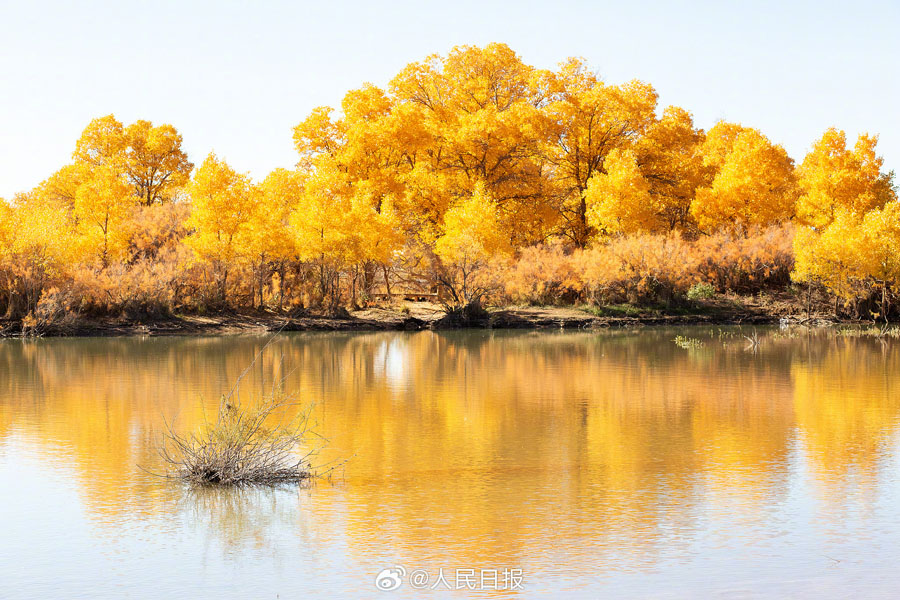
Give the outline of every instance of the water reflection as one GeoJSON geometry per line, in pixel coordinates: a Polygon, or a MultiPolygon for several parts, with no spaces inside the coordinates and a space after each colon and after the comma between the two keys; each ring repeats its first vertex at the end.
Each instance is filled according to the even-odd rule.
{"type": "Polygon", "coordinates": [[[894,456],[900,412],[900,355],[895,344],[807,331],[785,336],[769,331],[756,353],[732,330],[681,331],[704,340],[704,346],[685,349],[672,344],[673,331],[570,333],[446,332],[284,335],[253,360],[266,342],[265,337],[8,341],[0,344],[0,446],[16,450],[0,455],[0,463],[22,453],[38,458],[53,472],[71,473],[80,505],[94,535],[104,537],[141,522],[144,536],[189,535],[227,556],[258,552],[256,566],[273,560],[352,563],[357,570],[323,577],[367,588],[369,574],[388,564],[484,568],[525,565],[549,580],[589,585],[593,578],[662,568],[670,562],[709,558],[730,545],[770,549],[769,560],[787,560],[772,540],[787,535],[795,549],[818,538],[808,521],[796,522],[795,506],[811,506],[832,541],[875,530],[894,533],[879,520],[880,502],[896,508],[894,456]],[[188,491],[139,470],[160,468],[156,449],[164,416],[186,431],[201,422],[204,413],[251,362],[241,390],[248,395],[284,378],[287,388],[316,403],[318,430],[332,441],[326,458],[351,457],[337,485],[301,490],[188,491]],[[839,529],[856,510],[867,511],[853,532],[839,529]]]}

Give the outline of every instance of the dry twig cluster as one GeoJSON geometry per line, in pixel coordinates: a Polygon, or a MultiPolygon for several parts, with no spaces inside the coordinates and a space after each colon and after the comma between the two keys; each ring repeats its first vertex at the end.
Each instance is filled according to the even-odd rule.
{"type": "Polygon", "coordinates": [[[320,445],[310,443],[310,439],[322,439],[310,429],[310,406],[305,407],[289,418],[286,413],[298,403],[278,389],[273,389],[272,393],[254,401],[242,403],[235,392],[222,396],[215,421],[207,419],[197,432],[185,434],[178,433],[171,425],[167,425],[160,454],[168,467],[167,476],[180,478],[190,483],[229,485],[254,484],[271,484],[301,482],[323,474],[314,471],[312,460],[318,453],[320,445]]]}

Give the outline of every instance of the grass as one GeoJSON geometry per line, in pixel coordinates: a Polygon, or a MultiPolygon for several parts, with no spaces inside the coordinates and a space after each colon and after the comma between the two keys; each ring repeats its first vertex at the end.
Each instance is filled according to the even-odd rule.
{"type": "Polygon", "coordinates": [[[849,337],[866,337],[882,339],[889,338],[896,338],[900,337],[900,327],[887,325],[877,326],[873,326],[862,328],[846,328],[838,329],[836,333],[838,336],[849,337]]]}
{"type": "Polygon", "coordinates": [[[707,304],[701,301],[696,301],[686,305],[672,304],[668,306],[662,304],[652,305],[637,305],[626,303],[599,306],[593,305],[582,306],[578,307],[583,311],[598,317],[631,317],[650,316],[657,317],[669,315],[685,316],[690,315],[703,315],[714,316],[718,314],[728,314],[728,309],[737,310],[743,308],[740,304],[727,302],[718,298],[715,304],[707,304]]]}
{"type": "Polygon", "coordinates": [[[690,300],[694,301],[699,300],[709,300],[716,297],[716,290],[711,284],[704,282],[698,282],[691,287],[687,292],[686,297],[690,300]]]}
{"type": "Polygon", "coordinates": [[[641,307],[630,304],[619,304],[598,306],[592,305],[581,307],[583,311],[596,316],[605,317],[636,317],[641,315],[650,313],[655,314],[659,312],[658,309],[641,307]]]}
{"type": "Polygon", "coordinates": [[[694,349],[699,348],[704,346],[703,341],[697,338],[692,338],[678,335],[673,339],[674,343],[679,347],[685,349],[694,349]]]}

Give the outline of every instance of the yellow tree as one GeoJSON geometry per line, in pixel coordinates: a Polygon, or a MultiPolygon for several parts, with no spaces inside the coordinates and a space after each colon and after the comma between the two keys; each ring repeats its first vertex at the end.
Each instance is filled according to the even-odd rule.
{"type": "Polygon", "coordinates": [[[482,184],[477,184],[471,195],[460,199],[451,206],[444,216],[442,235],[435,242],[434,253],[440,262],[436,270],[438,282],[448,291],[455,307],[473,304],[477,305],[490,288],[490,283],[484,279],[485,271],[490,261],[494,257],[506,254],[511,250],[509,238],[504,229],[496,203],[482,184]]]}
{"type": "Polygon", "coordinates": [[[254,212],[250,222],[249,241],[247,247],[248,254],[253,257],[254,269],[256,276],[260,307],[264,304],[264,286],[274,273],[278,273],[278,308],[281,309],[286,292],[286,272],[288,264],[297,254],[295,233],[290,228],[291,212],[300,200],[303,189],[302,175],[297,171],[282,169],[276,169],[269,174],[260,185],[261,192],[259,209],[254,212]]]}
{"type": "Polygon", "coordinates": [[[112,114],[92,120],[88,125],[77,142],[73,157],[78,165],[88,170],[102,166],[110,168],[125,176],[134,187],[134,195],[146,206],[171,200],[176,191],[186,184],[193,168],[181,146],[183,138],[172,125],[166,124],[155,126],[149,121],[139,120],[125,128],[112,114]]]}
{"type": "Polygon", "coordinates": [[[612,150],[606,158],[605,163],[606,174],[597,172],[589,181],[584,196],[587,224],[595,230],[606,234],[617,233],[630,234],[658,230],[662,224],[659,207],[650,191],[650,186],[638,167],[635,155],[631,150],[612,150]]]}
{"type": "Polygon", "coordinates": [[[367,83],[362,88],[348,92],[342,100],[342,118],[332,119],[331,109],[323,107],[315,109],[308,118],[294,128],[294,144],[301,158],[299,166],[307,171],[319,168],[336,169],[344,173],[350,185],[363,184],[372,196],[372,204],[377,213],[384,198],[401,198],[404,193],[403,175],[411,166],[405,154],[411,142],[405,132],[410,126],[407,120],[393,113],[396,104],[384,91],[367,83]]]}
{"type": "Polygon", "coordinates": [[[636,142],[634,151],[637,163],[646,181],[658,212],[658,218],[653,230],[668,231],[675,229],[688,229],[693,226],[690,210],[697,188],[711,182],[712,169],[704,164],[702,150],[705,135],[703,131],[694,127],[692,115],[680,107],[671,106],[666,108],[661,118],[650,125],[643,136],[636,142]]]}
{"type": "Polygon", "coordinates": [[[351,301],[355,305],[358,295],[357,289],[368,296],[373,288],[375,275],[380,267],[385,272],[404,244],[403,228],[399,213],[395,208],[393,198],[380,196],[379,192],[373,190],[364,183],[355,185],[347,217],[350,231],[349,239],[354,250],[355,261],[352,266],[351,301]]]}
{"type": "Polygon", "coordinates": [[[98,258],[103,266],[107,266],[110,260],[119,258],[124,250],[127,242],[122,226],[128,211],[135,203],[132,193],[134,189],[117,172],[114,167],[102,164],[93,168],[87,179],[77,188],[74,204],[74,213],[83,248],[87,255],[98,258]]]}
{"type": "Polygon", "coordinates": [[[4,312],[8,318],[20,318],[35,310],[43,292],[59,281],[67,266],[73,263],[77,258],[72,236],[73,227],[70,208],[59,200],[34,193],[18,194],[12,204],[0,203],[0,299],[5,301],[4,312]]]}
{"type": "Polygon", "coordinates": [[[405,204],[418,212],[417,224],[433,235],[444,213],[455,199],[472,194],[479,181],[496,201],[501,217],[512,232],[517,245],[544,239],[553,225],[554,208],[544,189],[546,184],[538,140],[545,121],[539,108],[546,100],[546,74],[527,65],[505,44],[491,44],[485,47],[458,46],[445,57],[431,56],[422,62],[409,65],[391,81],[390,90],[397,103],[394,113],[407,123],[398,133],[406,145],[405,204]]]}
{"type": "Polygon", "coordinates": [[[359,89],[348,92],[343,99],[341,105],[343,116],[342,123],[346,137],[340,160],[352,182],[365,182],[375,197],[376,205],[384,197],[401,195],[403,190],[398,168],[403,163],[405,141],[402,137],[403,124],[393,117],[394,101],[380,88],[368,84],[359,89]]]}
{"type": "Polygon", "coordinates": [[[862,225],[862,243],[857,249],[859,259],[862,264],[862,275],[871,283],[873,288],[881,293],[881,313],[886,321],[890,308],[890,301],[892,294],[900,280],[900,201],[892,200],[879,209],[871,210],[864,215],[862,225]]]}
{"type": "Polygon", "coordinates": [[[724,164],[733,147],[736,140],[739,135],[750,129],[736,123],[732,123],[724,121],[719,121],[708,131],[702,144],[701,152],[703,156],[703,162],[714,172],[719,170],[724,164]]]}
{"type": "Polygon", "coordinates": [[[678,228],[687,228],[691,223],[690,207],[697,187],[709,180],[709,167],[704,166],[700,149],[704,133],[694,128],[691,114],[677,107],[669,107],[664,112],[663,117],[646,127],[646,132],[628,148],[614,149],[605,157],[602,170],[598,170],[589,181],[583,196],[588,225],[603,233],[642,233],[665,232],[678,228]]]}
{"type": "Polygon", "coordinates": [[[182,149],[182,137],[172,125],[166,124],[155,126],[147,120],[138,120],[124,130],[125,145],[124,152],[124,170],[135,189],[136,195],[144,205],[148,206],[171,200],[176,191],[186,184],[194,167],[182,149]]]}
{"type": "Polygon", "coordinates": [[[381,198],[376,202],[375,194],[362,182],[353,184],[346,173],[331,161],[320,161],[315,171],[310,174],[303,183],[303,189],[291,218],[291,227],[296,237],[297,251],[299,258],[312,264],[315,269],[320,300],[333,310],[340,305],[342,297],[341,278],[350,279],[351,302],[355,302],[359,266],[369,261],[387,263],[402,242],[400,225],[389,198],[381,198]]]}
{"type": "Polygon", "coordinates": [[[70,209],[74,208],[76,195],[78,188],[90,176],[90,166],[80,162],[76,162],[62,167],[41,183],[34,189],[33,193],[70,209]]]}
{"type": "Polygon", "coordinates": [[[854,281],[855,257],[844,248],[852,248],[858,245],[859,218],[851,213],[839,211],[838,218],[822,230],[818,231],[810,227],[799,227],[795,234],[794,243],[794,269],[791,276],[794,281],[823,285],[838,298],[843,299],[845,303],[855,298],[860,292],[854,281]]]}
{"type": "Polygon", "coordinates": [[[820,283],[846,303],[860,299],[866,299],[874,293],[880,295],[881,315],[887,315],[893,290],[900,280],[900,200],[887,203],[882,209],[874,209],[862,215],[846,208],[838,208],[831,223],[819,231],[806,227],[800,228],[795,239],[795,269],[792,275],[795,281],[820,283]]]}
{"type": "Polygon", "coordinates": [[[193,203],[189,224],[194,230],[187,242],[199,259],[212,267],[218,294],[217,301],[227,305],[227,293],[230,274],[243,264],[247,257],[246,249],[252,238],[252,222],[259,205],[260,192],[248,176],[237,172],[224,161],[217,158],[212,152],[197,170],[187,189],[193,203]]]}
{"type": "Polygon", "coordinates": [[[76,161],[95,166],[106,166],[120,169],[124,167],[124,154],[127,144],[124,127],[112,114],[99,118],[93,119],[84,130],[76,144],[76,149],[73,156],[76,161]]]}
{"type": "Polygon", "coordinates": [[[710,162],[718,168],[711,185],[697,189],[691,212],[701,230],[709,232],[723,228],[740,229],[757,226],[765,226],[789,219],[794,215],[796,198],[796,185],[792,160],[781,146],[772,144],[768,139],[755,129],[744,129],[731,138],[727,151],[716,139],[710,162]]]}
{"type": "Polygon", "coordinates": [[[310,169],[319,157],[326,156],[338,161],[338,156],[346,142],[344,133],[345,127],[340,120],[336,122],[331,116],[333,109],[326,107],[316,107],[308,117],[294,128],[293,137],[295,147],[301,157],[299,166],[310,169]]]}
{"type": "Polygon", "coordinates": [[[826,226],[833,221],[838,210],[842,208],[861,214],[869,210],[879,208],[897,197],[892,181],[894,173],[882,173],[883,160],[876,155],[877,136],[860,135],[853,150],[847,149],[846,134],[842,131],[831,128],[815,144],[799,168],[799,183],[802,193],[797,203],[798,218],[805,224],[820,228],[826,226]]]}
{"type": "Polygon", "coordinates": [[[617,86],[605,84],[578,59],[568,59],[550,79],[552,93],[544,111],[550,121],[548,142],[545,150],[561,198],[559,208],[563,222],[562,233],[580,247],[586,246],[591,234],[587,213],[585,194],[591,177],[598,173],[606,173],[605,159],[612,150],[631,148],[654,121],[657,95],[651,85],[636,81],[617,86]]]}
{"type": "Polygon", "coordinates": [[[13,233],[14,225],[13,220],[14,214],[13,209],[6,200],[0,197],[0,314],[6,314],[9,306],[12,292],[11,287],[11,274],[9,268],[10,253],[13,237],[13,233]]]}
{"type": "Polygon", "coordinates": [[[11,234],[13,208],[4,198],[0,197],[0,252],[1,252],[7,249],[8,241],[11,234]]]}

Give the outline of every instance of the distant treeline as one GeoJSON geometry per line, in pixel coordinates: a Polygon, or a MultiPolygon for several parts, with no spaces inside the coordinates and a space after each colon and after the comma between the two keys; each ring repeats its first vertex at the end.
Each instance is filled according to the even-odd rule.
{"type": "Polygon", "coordinates": [[[435,292],[449,307],[486,302],[673,302],[697,285],[744,293],[801,281],[832,293],[844,310],[888,313],[900,274],[900,209],[892,173],[883,172],[874,136],[862,135],[851,148],[843,131],[828,129],[799,165],[759,130],[723,121],[705,131],[694,126],[690,112],[676,106],[659,110],[654,87],[639,80],[617,85],[605,83],[579,59],[569,59],[553,71],[529,67],[506,45],[463,46],[406,66],[384,90],[369,84],[346,93],[339,111],[318,107],[293,130],[299,158],[295,170],[278,169],[256,182],[211,153],[196,169],[181,147],[183,138],[173,126],[140,121],[126,126],[111,115],[93,120],[76,143],[73,160],[32,190],[0,203],[0,315],[34,324],[86,314],[147,314],[240,307],[290,308],[313,305],[330,311],[411,290],[435,292]]]}

